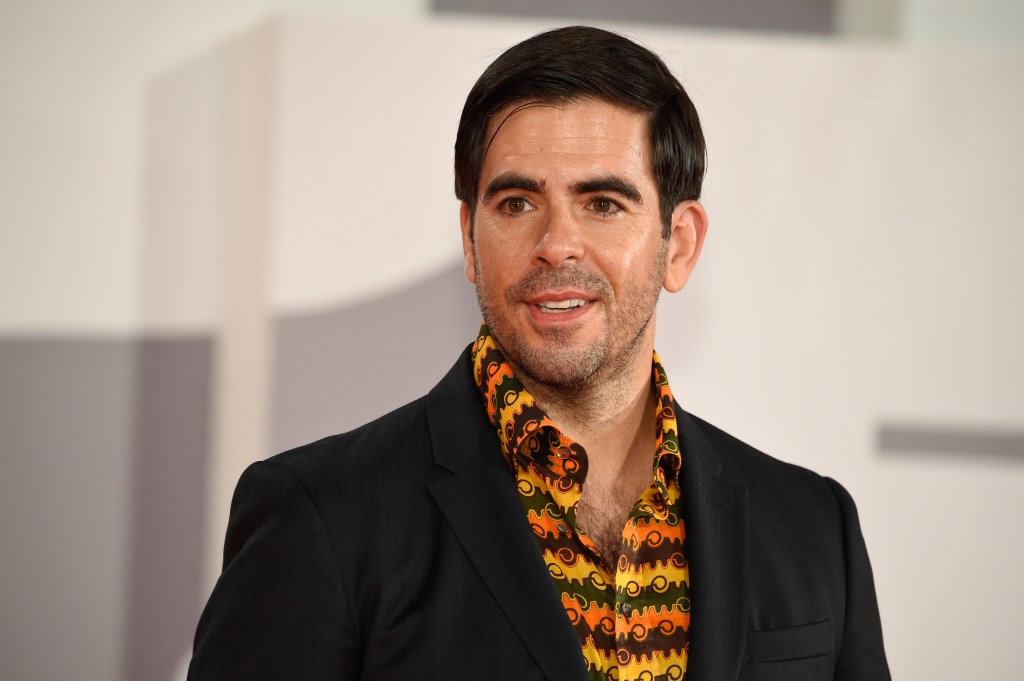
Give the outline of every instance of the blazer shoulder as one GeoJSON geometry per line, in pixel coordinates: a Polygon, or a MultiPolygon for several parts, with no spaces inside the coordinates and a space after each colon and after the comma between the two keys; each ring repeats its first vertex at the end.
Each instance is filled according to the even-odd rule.
{"type": "Polygon", "coordinates": [[[792,501],[803,501],[819,510],[825,508],[837,512],[841,510],[836,488],[842,489],[837,483],[807,468],[781,460],[754,447],[710,423],[692,414],[687,415],[705,438],[720,460],[722,478],[742,485],[748,489],[753,501],[773,501],[786,496],[792,501]]]}
{"type": "Polygon", "coordinates": [[[283,452],[267,459],[265,463],[291,470],[311,492],[326,486],[333,488],[355,486],[365,487],[374,480],[390,481],[388,487],[423,473],[434,464],[424,396],[350,431],[330,436],[283,452]]]}

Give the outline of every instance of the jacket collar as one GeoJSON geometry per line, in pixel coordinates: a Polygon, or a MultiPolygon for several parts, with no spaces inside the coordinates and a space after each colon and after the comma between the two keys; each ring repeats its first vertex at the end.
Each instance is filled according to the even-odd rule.
{"type": "Polygon", "coordinates": [[[588,681],[579,640],[568,619],[527,522],[494,428],[488,420],[472,377],[469,355],[464,353],[452,369],[426,397],[427,415],[436,463],[453,474],[429,484],[429,490],[476,569],[527,649],[547,678],[556,681],[588,681]]]}
{"type": "Polygon", "coordinates": [[[727,480],[721,456],[710,444],[698,419],[678,409],[683,457],[683,516],[687,529],[686,553],[690,569],[692,608],[687,681],[732,681],[738,677],[743,658],[747,625],[748,571],[747,488],[727,480]]]}

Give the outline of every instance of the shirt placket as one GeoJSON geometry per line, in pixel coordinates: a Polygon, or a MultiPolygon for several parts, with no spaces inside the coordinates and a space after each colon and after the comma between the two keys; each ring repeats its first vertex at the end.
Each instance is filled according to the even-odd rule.
{"type": "MultiPolygon", "coordinates": [[[[625,563],[620,559],[616,562],[615,579],[615,591],[616,655],[619,666],[619,679],[631,678],[639,671],[647,671],[652,661],[648,660],[646,666],[638,667],[638,662],[644,666],[642,654],[647,651],[644,642],[635,640],[633,630],[643,616],[641,604],[636,600],[646,584],[646,577],[642,571],[635,570],[637,563],[625,563]],[[627,666],[631,674],[627,678],[622,672],[627,666]],[[635,593],[630,593],[630,581],[634,582],[635,593]]],[[[638,557],[642,556],[642,549],[636,531],[636,521],[642,518],[652,518],[650,513],[635,508],[627,520],[623,540],[624,545],[633,545],[637,547],[631,554],[638,557]]]]}

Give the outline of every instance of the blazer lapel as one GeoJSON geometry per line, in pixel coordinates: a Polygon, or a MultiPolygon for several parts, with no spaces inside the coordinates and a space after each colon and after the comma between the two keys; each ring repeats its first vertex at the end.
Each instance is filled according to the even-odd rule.
{"type": "Polygon", "coordinates": [[[690,568],[692,607],[689,656],[686,681],[730,681],[737,678],[743,658],[747,623],[748,564],[746,488],[720,478],[722,466],[717,454],[703,435],[696,420],[678,408],[684,461],[682,472],[683,512],[687,533],[686,548],[690,568]]]}
{"type": "Polygon", "coordinates": [[[578,637],[569,621],[528,524],[493,427],[487,419],[472,377],[468,354],[464,354],[455,366],[427,397],[427,411],[436,462],[452,474],[429,484],[429,490],[467,554],[525,646],[545,675],[554,681],[586,681],[587,677],[578,637]]]}

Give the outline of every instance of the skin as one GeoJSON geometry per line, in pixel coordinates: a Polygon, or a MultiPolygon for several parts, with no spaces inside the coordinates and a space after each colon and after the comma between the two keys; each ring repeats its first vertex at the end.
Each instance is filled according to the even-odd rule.
{"type": "MultiPolygon", "coordinates": [[[[698,259],[708,224],[704,209],[696,201],[685,201],[674,207],[668,239],[663,238],[657,191],[651,167],[644,116],[599,100],[557,105],[536,103],[511,106],[494,117],[475,209],[463,203],[460,214],[467,279],[476,286],[479,302],[493,337],[529,392],[563,431],[587,449],[589,469],[577,515],[599,545],[612,551],[634,501],[650,482],[655,433],[655,405],[651,376],[657,299],[661,290],[681,291],[698,259]]],[[[613,564],[618,552],[612,555],[601,552],[613,564]]]]}

